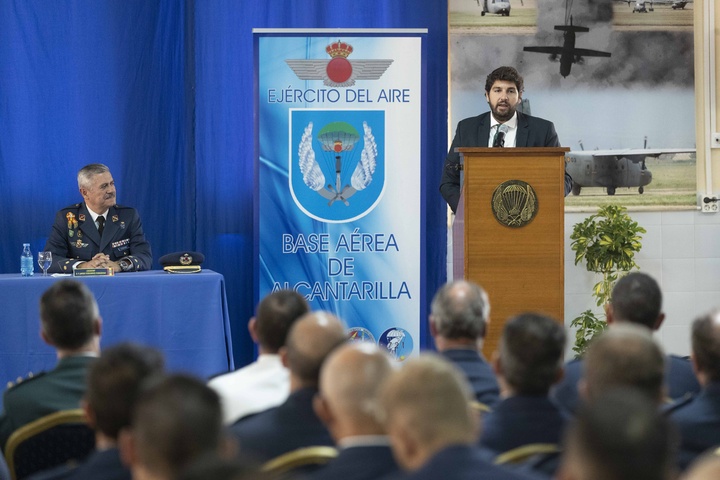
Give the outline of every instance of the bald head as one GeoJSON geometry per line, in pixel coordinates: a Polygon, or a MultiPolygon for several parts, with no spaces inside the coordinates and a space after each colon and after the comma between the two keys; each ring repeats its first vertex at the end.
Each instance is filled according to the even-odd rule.
{"type": "Polygon", "coordinates": [[[605,331],[592,341],[586,352],[584,366],[584,377],[589,399],[593,400],[604,392],[621,387],[635,387],[654,401],[661,402],[664,396],[664,365],[665,359],[662,349],[654,340],[650,331],[646,328],[628,323],[615,326],[605,331]]]}
{"type": "Polygon", "coordinates": [[[285,351],[286,364],[291,373],[299,383],[305,386],[318,386],[319,374],[322,363],[331,351],[341,344],[345,342],[347,337],[344,326],[338,318],[328,312],[313,312],[303,316],[293,324],[288,335],[285,351]]]}
{"type": "Polygon", "coordinates": [[[470,408],[471,395],[469,386],[463,376],[451,363],[436,355],[428,354],[418,358],[410,359],[401,369],[391,374],[381,388],[379,406],[379,417],[388,430],[396,459],[406,469],[413,470],[419,468],[435,453],[452,444],[473,444],[476,438],[477,421],[470,408]]]}
{"type": "Polygon", "coordinates": [[[490,306],[487,294],[480,286],[471,282],[463,281],[456,281],[444,285],[438,290],[431,304],[431,321],[435,335],[450,339],[467,339],[476,340],[484,337],[490,310],[490,306]]]}
{"type": "Polygon", "coordinates": [[[720,381],[720,310],[715,310],[698,318],[693,322],[691,338],[693,359],[698,375],[703,383],[707,383],[711,381],[720,381]]]}
{"type": "Polygon", "coordinates": [[[715,480],[720,478],[720,457],[716,451],[710,453],[704,454],[693,462],[684,477],[684,480],[715,480]]]}

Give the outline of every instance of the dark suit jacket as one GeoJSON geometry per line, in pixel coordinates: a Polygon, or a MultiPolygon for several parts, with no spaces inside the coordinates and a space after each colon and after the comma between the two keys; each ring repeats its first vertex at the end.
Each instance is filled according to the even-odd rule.
{"type": "Polygon", "coordinates": [[[305,388],[291,393],[287,400],[279,406],[264,411],[255,415],[241,419],[231,427],[232,432],[238,437],[242,454],[260,461],[266,461],[296,449],[311,446],[334,446],[334,443],[325,427],[315,414],[312,405],[312,400],[318,389],[305,388]]]}
{"type": "MultiPolygon", "coordinates": [[[[487,146],[490,133],[490,111],[478,116],[465,119],[458,123],[457,130],[444,165],[440,186],[440,192],[453,211],[457,210],[460,194],[460,155],[453,150],[458,147],[483,147],[487,146]]],[[[518,122],[517,126],[516,147],[559,147],[560,145],[553,123],[549,121],[517,112],[518,122]]],[[[572,179],[565,173],[565,194],[569,193],[572,186],[572,179]]]]}
{"type": "Polygon", "coordinates": [[[492,407],[497,403],[499,395],[499,389],[495,375],[491,367],[476,350],[468,349],[451,349],[440,353],[451,361],[463,371],[473,390],[476,400],[488,406],[492,407]]]}
{"type": "MultiPolygon", "coordinates": [[[[673,355],[667,355],[665,366],[665,380],[668,391],[668,396],[673,400],[678,400],[688,395],[700,392],[701,388],[694,374],[690,361],[684,358],[673,355]]],[[[580,403],[577,387],[578,382],[582,377],[583,360],[575,359],[566,364],[563,380],[551,389],[551,399],[564,410],[571,413],[575,412],[580,403]]]]}
{"type": "Polygon", "coordinates": [[[142,225],[138,212],[133,208],[116,205],[109,208],[103,234],[101,238],[85,203],[78,203],[60,210],[57,214],[49,237],[44,250],[52,252],[53,260],[49,273],[71,273],[73,264],[79,261],[87,261],[100,252],[107,254],[113,262],[127,257],[132,263],[132,271],[148,270],[152,268],[152,257],[151,248],[143,233],[142,225]]]}
{"type": "Polygon", "coordinates": [[[417,480],[475,480],[479,479],[510,480],[534,478],[492,464],[483,458],[479,448],[473,446],[457,445],[446,448],[435,455],[422,468],[402,478],[417,480]]]}
{"type": "Polygon", "coordinates": [[[373,480],[398,471],[398,467],[395,461],[390,446],[354,446],[341,449],[337,458],[332,460],[313,475],[309,476],[309,480],[373,480]]]}
{"type": "Polygon", "coordinates": [[[696,396],[678,404],[669,410],[670,418],[677,426],[680,433],[681,440],[679,452],[680,468],[684,469],[698,456],[708,449],[718,447],[720,443],[720,382],[713,382],[708,385],[696,396]]]}
{"type": "Polygon", "coordinates": [[[483,417],[482,431],[479,443],[482,447],[499,454],[527,444],[536,443],[548,443],[560,445],[567,418],[546,396],[522,396],[518,395],[501,400],[495,407],[492,412],[483,417]]]}
{"type": "Polygon", "coordinates": [[[93,452],[81,465],[74,468],[69,468],[65,466],[38,474],[32,476],[28,480],[131,480],[132,476],[128,468],[123,465],[117,448],[113,448],[106,450],[93,452]]]}
{"type": "Polygon", "coordinates": [[[42,417],[61,410],[80,408],[80,401],[86,389],[86,373],[90,364],[96,358],[85,356],[72,356],[61,359],[53,370],[27,379],[7,389],[4,394],[3,401],[4,410],[0,417],[0,444],[4,452],[6,441],[16,429],[42,417]]]}

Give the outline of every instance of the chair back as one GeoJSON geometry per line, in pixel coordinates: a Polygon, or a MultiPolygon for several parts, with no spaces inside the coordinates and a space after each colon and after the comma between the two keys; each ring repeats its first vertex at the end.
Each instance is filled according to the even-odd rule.
{"type": "Polygon", "coordinates": [[[296,472],[301,471],[306,473],[322,466],[338,456],[338,452],[334,447],[324,446],[312,446],[294,450],[274,458],[263,464],[262,471],[281,474],[293,471],[296,472]]]}
{"type": "Polygon", "coordinates": [[[16,430],[8,439],[5,450],[5,457],[13,480],[20,480],[40,471],[62,465],[70,461],[81,461],[95,448],[95,437],[94,432],[88,425],[82,408],[56,412],[34,421],[16,430]]]}
{"type": "Polygon", "coordinates": [[[527,444],[505,452],[496,457],[494,463],[499,465],[518,464],[524,463],[534,458],[541,456],[550,456],[559,454],[561,451],[560,447],[556,444],[544,443],[536,443],[532,444],[527,444]]]}

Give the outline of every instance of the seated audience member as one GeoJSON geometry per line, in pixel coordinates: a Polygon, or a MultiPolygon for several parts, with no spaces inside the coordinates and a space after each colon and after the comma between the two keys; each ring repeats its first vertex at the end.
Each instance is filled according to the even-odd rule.
{"type": "Polygon", "coordinates": [[[86,387],[86,373],[89,366],[98,356],[100,348],[101,320],[95,298],[84,284],[70,279],[55,282],[40,298],[40,334],[44,342],[53,347],[56,351],[58,362],[53,370],[30,377],[6,390],[3,399],[4,410],[0,417],[0,444],[4,451],[7,440],[15,430],[33,421],[57,411],[78,408],[86,387]]]}
{"type": "Polygon", "coordinates": [[[693,322],[691,337],[692,359],[695,371],[703,390],[694,397],[678,403],[670,408],[671,419],[678,425],[681,439],[680,450],[680,465],[683,469],[695,458],[710,448],[720,447],[720,310],[716,310],[710,313],[700,317],[693,322]]]}
{"type": "MultiPolygon", "coordinates": [[[[656,281],[647,274],[640,272],[633,272],[620,279],[612,290],[610,303],[606,307],[606,319],[609,326],[625,323],[640,325],[654,331],[659,329],[665,317],[662,311],[662,293],[656,281]]],[[[666,394],[670,399],[675,400],[685,397],[688,393],[698,393],[701,387],[693,373],[691,364],[687,359],[668,354],[665,365],[665,380],[668,390],[666,394]]],[[[564,379],[551,390],[551,396],[556,403],[568,411],[573,412],[577,408],[578,400],[577,384],[582,374],[583,359],[576,359],[566,363],[564,379]]]]}
{"type": "Polygon", "coordinates": [[[699,457],[691,464],[686,473],[682,476],[682,480],[717,480],[720,476],[720,456],[715,450],[699,457]]]}
{"type": "Polygon", "coordinates": [[[481,354],[482,341],[489,321],[490,305],[486,292],[476,284],[465,281],[456,281],[442,286],[436,294],[432,302],[429,326],[437,350],[462,370],[470,384],[477,401],[491,407],[496,403],[499,395],[499,387],[491,367],[481,354]]]}
{"type": "Polygon", "coordinates": [[[133,480],[174,480],[181,471],[194,461],[206,455],[219,455],[228,446],[223,435],[222,416],[220,401],[216,393],[197,378],[186,375],[176,374],[161,378],[149,379],[139,394],[132,414],[131,428],[120,433],[120,449],[123,462],[130,466],[133,480]]]}
{"type": "Polygon", "coordinates": [[[95,429],[96,443],[96,451],[87,458],[83,464],[74,468],[66,466],[34,476],[32,480],[52,480],[56,479],[79,480],[131,480],[130,470],[121,461],[117,443],[120,431],[130,426],[131,413],[137,396],[143,381],[152,376],[162,374],[164,367],[163,355],[153,348],[132,344],[119,344],[104,351],[97,361],[90,366],[87,379],[87,390],[83,403],[89,425],[95,429]]]}
{"type": "Polygon", "coordinates": [[[478,419],[470,405],[472,397],[469,385],[460,372],[448,361],[436,355],[428,354],[418,358],[408,359],[403,367],[390,375],[382,385],[379,398],[379,419],[387,428],[395,458],[400,466],[409,473],[403,479],[454,480],[486,479],[500,480],[526,478],[520,474],[495,466],[487,461],[477,445],[478,419]]]}
{"type": "MultiPolygon", "coordinates": [[[[493,363],[501,389],[501,400],[490,413],[483,418],[480,446],[496,455],[525,445],[540,443],[560,445],[567,417],[547,398],[550,387],[562,377],[565,334],[563,326],[550,318],[535,314],[524,314],[513,318],[505,324],[499,346],[499,352],[493,363]]],[[[548,467],[550,475],[555,465],[548,467]]]]}
{"type": "Polygon", "coordinates": [[[570,424],[565,442],[566,447],[557,479],[562,480],[670,480],[674,478],[675,446],[676,432],[666,417],[657,409],[657,405],[645,395],[634,389],[617,389],[605,393],[580,408],[575,419],[570,424]]]}
{"type": "Polygon", "coordinates": [[[256,316],[249,320],[248,329],[253,340],[258,346],[258,357],[256,361],[235,371],[211,379],[208,384],[212,388],[220,395],[223,408],[224,423],[229,426],[244,417],[279,405],[287,399],[289,392],[289,373],[282,363],[278,351],[285,343],[288,331],[294,322],[309,311],[307,303],[301,295],[291,290],[279,290],[267,296],[258,304],[256,316]]]}
{"type": "Polygon", "coordinates": [[[232,426],[232,430],[239,440],[241,453],[259,461],[266,461],[293,450],[304,447],[323,445],[334,445],[330,435],[313,410],[313,398],[318,391],[319,374],[322,363],[332,351],[346,340],[346,332],[340,320],[327,312],[313,312],[305,315],[293,324],[288,335],[286,345],[279,350],[283,363],[290,370],[290,395],[283,404],[243,419],[232,426]]]}
{"type": "Polygon", "coordinates": [[[389,356],[375,345],[363,341],[340,346],[328,358],[321,369],[320,384],[320,394],[314,399],[315,411],[326,426],[340,451],[338,457],[332,460],[312,477],[313,480],[371,480],[397,471],[398,467],[393,458],[388,437],[383,426],[376,419],[378,389],[394,368],[389,356]]]}
{"type": "Polygon", "coordinates": [[[660,406],[665,398],[664,369],[665,356],[648,329],[630,324],[624,324],[608,329],[593,339],[587,350],[584,365],[584,376],[581,380],[580,387],[585,400],[593,401],[604,393],[619,388],[634,388],[660,406]]]}

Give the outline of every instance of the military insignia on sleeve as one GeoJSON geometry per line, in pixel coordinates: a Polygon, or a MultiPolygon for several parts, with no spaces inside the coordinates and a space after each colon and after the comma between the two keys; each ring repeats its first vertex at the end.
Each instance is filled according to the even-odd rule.
{"type": "Polygon", "coordinates": [[[117,222],[119,220],[118,215],[113,215],[112,217],[112,221],[115,222],[117,222]]]}
{"type": "Polygon", "coordinates": [[[68,229],[71,230],[75,228],[77,228],[78,224],[77,220],[75,220],[75,215],[71,212],[66,213],[66,218],[68,222],[68,229]]]}

